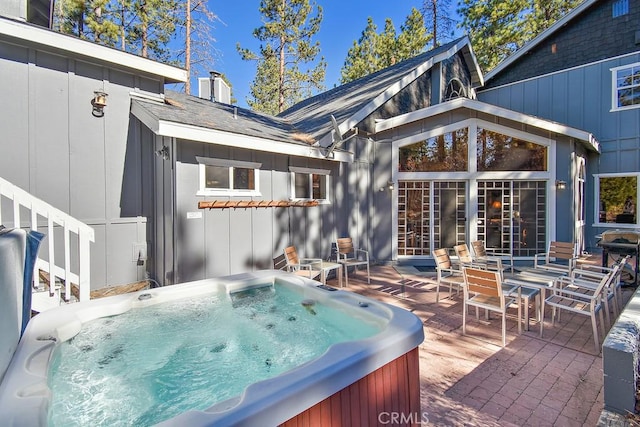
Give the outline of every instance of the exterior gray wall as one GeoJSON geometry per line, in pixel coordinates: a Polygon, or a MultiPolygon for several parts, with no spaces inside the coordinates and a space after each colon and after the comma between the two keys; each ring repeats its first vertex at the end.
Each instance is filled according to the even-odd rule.
{"type": "MultiPolygon", "coordinates": [[[[621,111],[611,111],[612,87],[611,68],[640,61],[640,51],[636,53],[559,72],[520,82],[480,91],[477,97],[482,101],[565,124],[592,133],[600,142],[601,156],[590,154],[587,164],[585,245],[588,251],[596,250],[596,236],[604,229],[592,227],[594,210],[593,204],[595,199],[593,173],[634,172],[640,170],[640,109],[632,109],[621,111]]],[[[567,169],[568,163],[558,169],[567,169]]]]}
{"type": "MultiPolygon", "coordinates": [[[[334,258],[333,245],[336,237],[351,236],[359,246],[369,249],[370,239],[370,187],[372,166],[369,160],[370,143],[349,141],[362,155],[356,163],[348,165],[335,162],[241,149],[183,140],[177,140],[175,144],[175,164],[172,159],[155,165],[156,197],[165,199],[156,201],[154,211],[147,219],[157,229],[162,229],[161,223],[172,217],[173,239],[167,234],[163,237],[161,231],[155,233],[156,239],[151,251],[157,259],[149,262],[156,263],[152,270],[156,279],[164,285],[273,267],[273,258],[283,253],[285,247],[295,245],[300,256],[327,259],[334,258]],[[241,197],[198,196],[199,181],[197,156],[256,162],[262,163],[259,182],[261,195],[251,200],[288,200],[290,196],[290,166],[304,167],[331,170],[330,204],[311,207],[198,209],[198,202],[217,200],[248,200],[241,197]],[[166,198],[175,193],[175,202],[172,207],[166,198]],[[167,173],[174,177],[167,180],[167,173]],[[162,263],[168,266],[164,271],[162,263]]],[[[161,144],[156,140],[156,150],[161,144]]]]}
{"type": "Polygon", "coordinates": [[[3,137],[0,141],[0,176],[93,227],[96,233],[96,242],[91,245],[91,288],[130,283],[145,277],[145,269],[133,260],[134,244],[147,242],[145,219],[142,215],[144,200],[142,191],[144,168],[139,144],[135,143],[135,129],[129,127],[130,92],[136,88],[162,93],[162,82],[114,70],[105,66],[55,55],[26,46],[0,41],[0,97],[4,100],[1,107],[0,121],[3,137]],[[99,88],[109,94],[104,117],[93,117],[90,101],[99,88]]]}

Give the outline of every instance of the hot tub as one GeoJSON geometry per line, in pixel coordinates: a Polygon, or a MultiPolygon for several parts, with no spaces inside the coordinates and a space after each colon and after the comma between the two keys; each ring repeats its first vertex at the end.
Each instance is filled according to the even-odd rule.
{"type": "Polygon", "coordinates": [[[188,410],[170,419],[162,421],[161,425],[218,426],[317,425],[321,421],[327,425],[366,425],[377,424],[394,413],[406,420],[420,421],[418,354],[417,348],[424,338],[421,321],[414,315],[402,309],[363,297],[353,293],[322,286],[317,282],[283,272],[260,271],[199,281],[69,305],[40,314],[30,321],[0,386],[0,417],[5,425],[47,425],[52,396],[47,377],[56,347],[76,336],[88,322],[146,307],[214,293],[227,297],[241,291],[276,284],[296,289],[307,301],[336,308],[380,326],[380,331],[371,337],[332,345],[321,355],[274,377],[247,385],[238,395],[215,403],[203,410],[188,410]]]}

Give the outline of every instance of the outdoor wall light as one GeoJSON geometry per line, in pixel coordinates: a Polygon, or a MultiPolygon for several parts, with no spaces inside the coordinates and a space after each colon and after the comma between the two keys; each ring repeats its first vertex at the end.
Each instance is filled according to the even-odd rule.
{"type": "Polygon", "coordinates": [[[104,108],[107,104],[106,102],[106,98],[108,94],[102,91],[94,91],[94,97],[91,102],[93,108],[91,113],[96,117],[100,117],[104,116],[104,108]]]}
{"type": "Polygon", "coordinates": [[[168,160],[170,155],[169,149],[168,146],[164,146],[160,149],[155,151],[155,154],[160,157],[162,157],[163,160],[168,160]]]}
{"type": "Polygon", "coordinates": [[[558,180],[556,180],[556,189],[561,190],[562,190],[566,189],[566,185],[567,185],[566,181],[558,180]]]}
{"type": "Polygon", "coordinates": [[[385,187],[380,187],[379,191],[382,192],[386,190],[391,191],[393,191],[394,187],[394,185],[393,181],[388,181],[385,187]]]}

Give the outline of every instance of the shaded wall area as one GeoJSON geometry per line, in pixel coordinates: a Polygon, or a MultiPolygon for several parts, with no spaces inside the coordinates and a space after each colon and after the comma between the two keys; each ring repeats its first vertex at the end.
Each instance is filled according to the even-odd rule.
{"type": "MultiPolygon", "coordinates": [[[[0,41],[0,96],[4,101],[0,107],[0,127],[3,131],[0,150],[0,175],[7,180],[94,228],[96,240],[91,246],[91,285],[93,289],[105,286],[131,283],[144,277],[144,266],[138,266],[133,254],[135,246],[147,240],[141,202],[143,198],[139,145],[127,142],[132,137],[129,125],[130,92],[140,89],[153,93],[163,93],[162,81],[134,75],[105,66],[98,61],[88,62],[60,56],[28,46],[0,41]],[[91,101],[97,89],[108,93],[104,117],[93,116],[91,101]]],[[[23,226],[28,226],[29,216],[23,216],[23,226]]],[[[3,214],[8,207],[2,206],[3,214]]]]}

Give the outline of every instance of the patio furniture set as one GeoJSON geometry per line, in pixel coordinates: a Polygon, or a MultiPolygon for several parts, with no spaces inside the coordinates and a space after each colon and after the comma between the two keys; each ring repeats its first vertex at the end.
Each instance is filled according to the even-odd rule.
{"type": "Polygon", "coordinates": [[[348,237],[338,238],[335,243],[336,253],[336,262],[328,261],[321,258],[304,258],[299,256],[295,246],[290,246],[285,248],[282,254],[273,259],[275,269],[285,270],[295,274],[313,279],[320,277],[321,284],[326,285],[327,276],[331,271],[335,270],[338,281],[338,286],[343,287],[342,277],[344,273],[345,286],[348,286],[348,271],[350,267],[354,267],[354,274],[358,267],[366,267],[367,271],[367,283],[370,283],[369,254],[367,250],[354,246],[352,238],[348,237]]]}
{"type": "Polygon", "coordinates": [[[457,259],[450,258],[448,249],[437,249],[434,253],[437,275],[436,302],[439,302],[441,284],[449,287],[449,298],[452,298],[454,288],[459,293],[463,290],[463,334],[466,334],[467,315],[469,307],[476,307],[476,318],[479,318],[479,309],[485,309],[487,320],[491,311],[499,313],[502,318],[502,346],[506,346],[506,325],[507,309],[515,306],[518,311],[517,320],[519,334],[524,320],[525,330],[529,327],[529,306],[532,299],[535,303],[535,316],[540,328],[539,335],[543,336],[545,305],[551,306],[552,327],[560,318],[561,312],[566,311],[590,317],[591,321],[596,352],[599,352],[598,322],[603,337],[605,333],[604,313],[607,325],[611,326],[611,311],[616,318],[621,308],[620,275],[630,256],[622,257],[609,267],[578,264],[574,244],[565,242],[551,242],[547,252],[535,255],[533,267],[515,267],[511,254],[488,250],[480,240],[472,243],[473,255],[466,244],[453,247],[457,259]],[[522,319],[522,304],[525,312],[522,319]]]}

